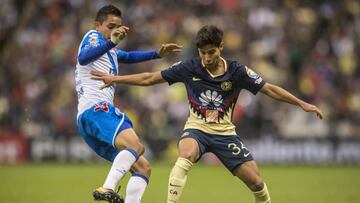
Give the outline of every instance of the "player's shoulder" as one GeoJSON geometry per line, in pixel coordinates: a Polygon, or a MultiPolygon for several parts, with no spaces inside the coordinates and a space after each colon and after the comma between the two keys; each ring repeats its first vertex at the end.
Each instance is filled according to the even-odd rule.
{"type": "Polygon", "coordinates": [[[83,38],[80,46],[82,47],[86,47],[93,46],[95,47],[103,43],[104,39],[102,35],[98,31],[94,30],[89,30],[84,36],[83,38]]]}
{"type": "Polygon", "coordinates": [[[178,68],[180,67],[187,70],[192,70],[196,67],[200,65],[198,64],[202,63],[200,61],[200,59],[196,58],[194,58],[192,59],[179,61],[173,64],[172,67],[178,67],[178,68]]]}
{"type": "Polygon", "coordinates": [[[195,67],[199,67],[201,65],[201,61],[200,57],[195,57],[189,60],[188,61],[189,65],[195,67]]]}
{"type": "Polygon", "coordinates": [[[234,72],[241,71],[246,72],[247,65],[246,67],[246,65],[239,62],[240,61],[230,59],[226,59],[227,65],[228,65],[228,69],[232,72],[234,72]]]}
{"type": "Polygon", "coordinates": [[[86,40],[91,37],[98,37],[99,36],[97,31],[95,30],[90,30],[83,35],[83,40],[86,40]]]}
{"type": "Polygon", "coordinates": [[[94,30],[90,30],[84,35],[83,40],[83,41],[90,42],[100,41],[104,40],[103,36],[98,31],[94,30]]]}
{"type": "Polygon", "coordinates": [[[101,35],[98,31],[94,30],[90,30],[83,36],[86,37],[100,37],[101,35]]]}

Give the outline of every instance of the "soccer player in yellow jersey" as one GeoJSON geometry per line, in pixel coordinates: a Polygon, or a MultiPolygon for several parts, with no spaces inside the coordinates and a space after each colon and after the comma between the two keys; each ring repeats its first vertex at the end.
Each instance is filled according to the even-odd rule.
{"type": "Polygon", "coordinates": [[[235,126],[231,123],[232,112],[240,91],[245,89],[255,94],[259,91],[279,101],[286,102],[300,107],[307,112],[314,112],[321,120],[323,115],[320,109],[299,99],[280,87],[266,82],[257,74],[245,65],[241,65],[237,61],[227,60],[221,57],[221,52],[224,48],[223,37],[223,32],[215,26],[204,26],[197,32],[196,43],[200,56],[187,61],[178,62],[168,69],[162,71],[122,76],[112,76],[99,71],[93,72],[93,79],[103,80],[103,87],[107,87],[114,83],[146,86],[166,82],[171,84],[178,82],[184,83],[188,94],[189,106],[189,116],[179,143],[179,156],[170,174],[168,186],[168,196],[167,203],[177,203],[186,182],[187,174],[191,168],[201,157],[205,152],[211,152],[215,154],[232,174],[242,180],[253,193],[255,203],[271,203],[267,187],[260,176],[259,170],[255,161],[239,136],[235,131],[235,126]]]}

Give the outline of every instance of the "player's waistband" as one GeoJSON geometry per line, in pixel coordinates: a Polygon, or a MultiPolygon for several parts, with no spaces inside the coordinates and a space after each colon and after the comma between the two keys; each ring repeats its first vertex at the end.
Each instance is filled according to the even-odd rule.
{"type": "Polygon", "coordinates": [[[236,131],[235,130],[235,126],[221,126],[213,127],[215,126],[210,127],[206,124],[203,124],[191,122],[187,122],[185,125],[184,130],[191,129],[196,129],[201,131],[210,135],[228,136],[232,136],[237,135],[236,131]]]}

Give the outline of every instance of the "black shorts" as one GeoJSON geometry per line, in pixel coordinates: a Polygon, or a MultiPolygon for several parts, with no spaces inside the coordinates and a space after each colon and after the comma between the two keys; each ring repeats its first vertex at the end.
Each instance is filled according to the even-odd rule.
{"type": "Polygon", "coordinates": [[[228,136],[224,136],[209,134],[199,130],[195,129],[186,129],[183,134],[180,140],[186,138],[192,138],[196,140],[199,146],[200,155],[199,159],[207,152],[211,152],[215,154],[226,167],[229,171],[233,172],[236,167],[247,161],[254,160],[248,149],[246,148],[241,139],[239,135],[228,136]]]}

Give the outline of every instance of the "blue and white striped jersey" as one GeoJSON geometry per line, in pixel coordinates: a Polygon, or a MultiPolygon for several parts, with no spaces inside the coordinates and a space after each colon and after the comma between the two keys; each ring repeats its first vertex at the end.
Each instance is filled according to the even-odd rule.
{"type": "Polygon", "coordinates": [[[119,74],[119,63],[133,63],[159,58],[158,54],[155,50],[149,51],[133,51],[127,52],[119,50],[114,47],[117,45],[110,41],[106,41],[101,34],[95,30],[90,30],[84,37],[79,47],[78,54],[78,58],[75,72],[76,88],[78,96],[78,116],[87,109],[100,102],[108,102],[113,104],[114,94],[114,85],[101,90],[100,87],[104,84],[103,81],[91,79],[90,70],[96,70],[115,75],[119,74]]]}

